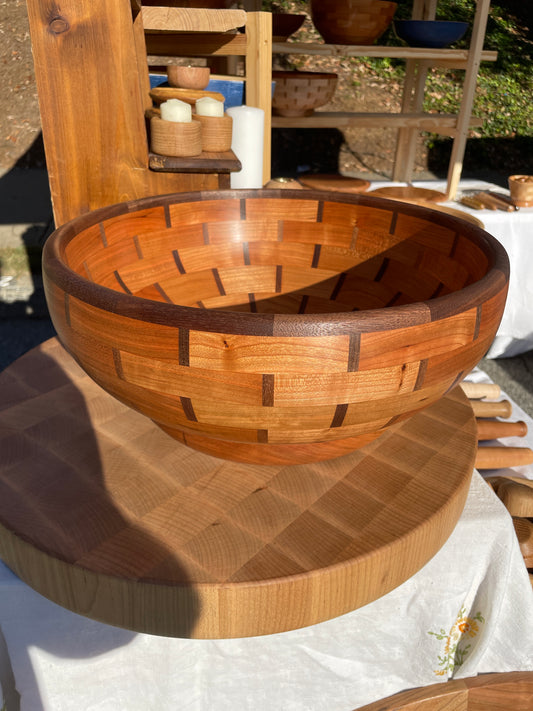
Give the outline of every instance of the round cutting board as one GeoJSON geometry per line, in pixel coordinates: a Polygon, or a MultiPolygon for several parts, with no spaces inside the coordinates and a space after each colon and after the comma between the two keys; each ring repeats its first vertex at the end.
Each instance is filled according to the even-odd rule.
{"type": "Polygon", "coordinates": [[[311,465],[283,466],[243,465],[211,457],[189,449],[167,436],[148,419],[119,403],[91,380],[53,338],[14,362],[0,376],[0,557],[28,585],[65,608],[100,621],[140,632],[194,638],[224,638],[269,634],[307,626],[344,614],[384,595],[418,571],[444,544],[462,512],[474,464],[477,434],[472,410],[460,387],[423,412],[395,426],[365,448],[340,458],[311,465]]]}

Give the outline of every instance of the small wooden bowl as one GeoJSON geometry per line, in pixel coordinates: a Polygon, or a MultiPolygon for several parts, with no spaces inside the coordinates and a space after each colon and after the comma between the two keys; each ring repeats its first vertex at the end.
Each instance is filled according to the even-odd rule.
{"type": "Polygon", "coordinates": [[[521,207],[529,207],[533,206],[533,175],[512,175],[514,176],[509,176],[508,181],[511,199],[514,205],[521,207]]]}
{"type": "Polygon", "coordinates": [[[232,117],[225,114],[221,117],[207,116],[193,114],[193,120],[199,122],[201,126],[202,151],[207,152],[225,152],[231,150],[232,140],[232,132],[233,122],[232,117]]]}
{"type": "Polygon", "coordinates": [[[377,438],[391,426],[435,402],[457,385],[485,354],[493,341],[504,309],[510,266],[504,248],[489,234],[464,220],[406,203],[360,195],[302,190],[229,190],[159,196],[103,208],[62,225],[46,242],[43,257],[44,284],[50,313],[61,342],[86,372],[112,395],[155,421],[166,433],[194,448],[222,458],[266,464],[309,462],[340,456],[377,438]]]}
{"type": "Polygon", "coordinates": [[[278,13],[272,13],[272,29],[273,41],[285,41],[293,34],[298,31],[303,24],[307,16],[302,14],[278,13]]]}
{"type": "Polygon", "coordinates": [[[168,82],[171,87],[176,87],[188,89],[201,90],[205,89],[209,83],[210,77],[210,67],[189,66],[167,65],[167,74],[168,82]]]}
{"type": "Polygon", "coordinates": [[[176,157],[192,157],[202,154],[202,142],[201,127],[199,123],[194,121],[186,123],[181,123],[163,120],[158,116],[152,116],[150,119],[150,132],[151,148],[152,152],[157,154],[176,157]]]}
{"type": "Polygon", "coordinates": [[[327,0],[311,0],[310,7],[313,24],[326,43],[346,45],[371,45],[380,37],[390,25],[392,21],[397,8],[397,3],[384,0],[327,0]]]}
{"type": "Polygon", "coordinates": [[[274,93],[272,99],[272,110],[274,114],[289,117],[308,116],[313,114],[315,109],[328,103],[334,95],[337,83],[337,74],[331,73],[288,71],[272,71],[272,78],[275,83],[274,93]]]}

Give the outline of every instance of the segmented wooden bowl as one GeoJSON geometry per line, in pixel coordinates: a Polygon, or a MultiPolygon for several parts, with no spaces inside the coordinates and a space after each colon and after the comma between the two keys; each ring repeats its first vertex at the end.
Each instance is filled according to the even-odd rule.
{"type": "Polygon", "coordinates": [[[96,382],[124,403],[152,418],[164,431],[193,448],[227,459],[268,464],[307,462],[336,457],[372,441],[391,426],[432,404],[453,388],[475,366],[491,345],[503,312],[510,268],[504,248],[484,230],[455,217],[411,204],[361,195],[301,190],[242,190],[169,195],[107,207],[79,217],[59,228],[45,243],[43,264],[46,298],[61,343],[96,382]]]}
{"type": "Polygon", "coordinates": [[[327,43],[350,45],[371,45],[384,33],[391,23],[397,8],[397,3],[386,0],[329,0],[325,2],[321,0],[311,0],[310,6],[311,18],[316,29],[327,43]]]}
{"type": "Polygon", "coordinates": [[[337,83],[337,74],[330,73],[295,71],[280,71],[272,71],[272,78],[275,83],[275,87],[272,99],[272,110],[275,115],[293,117],[313,115],[315,109],[328,103],[333,97],[337,83]]]}

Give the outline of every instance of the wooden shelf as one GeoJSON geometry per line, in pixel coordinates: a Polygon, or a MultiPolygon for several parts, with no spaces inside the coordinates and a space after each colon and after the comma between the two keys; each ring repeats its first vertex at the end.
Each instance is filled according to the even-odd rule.
{"type": "Polygon", "coordinates": [[[106,393],[80,369],[54,338],[13,362],[0,376],[0,437],[3,455],[0,462],[0,554],[5,563],[28,585],[65,608],[106,623],[141,632],[190,638],[222,638],[269,634],[311,625],[356,609],[389,592],[418,571],[445,543],[461,515],[472,475],[477,444],[475,420],[471,406],[460,388],[406,422],[398,423],[370,445],[338,459],[308,465],[288,466],[245,465],[215,458],[190,449],[164,434],[155,424],[106,393]]]}
{"type": "MultiPolygon", "coordinates": [[[[272,42],[273,54],[297,54],[340,57],[363,57],[407,59],[428,60],[436,65],[442,63],[459,68],[466,65],[469,53],[468,49],[447,49],[415,48],[402,46],[398,47],[378,45],[335,45],[319,43],[297,42],[272,42]]],[[[481,56],[481,61],[497,61],[497,51],[482,51],[481,56]]]]}
{"type": "MultiPolygon", "coordinates": [[[[292,117],[272,116],[272,126],[280,128],[320,128],[333,127],[346,128],[352,126],[374,128],[414,128],[418,130],[452,135],[457,125],[458,115],[421,113],[414,114],[400,113],[393,114],[389,113],[371,113],[337,112],[317,111],[310,116],[302,117],[292,117]]],[[[478,126],[482,124],[480,120],[472,116],[470,126],[478,126]]]]}
{"type": "Polygon", "coordinates": [[[187,158],[181,158],[161,155],[151,152],[149,154],[149,166],[151,170],[164,172],[191,173],[226,173],[235,172],[241,170],[242,166],[240,162],[232,151],[220,153],[211,153],[203,152],[200,156],[196,156],[187,158]]]}

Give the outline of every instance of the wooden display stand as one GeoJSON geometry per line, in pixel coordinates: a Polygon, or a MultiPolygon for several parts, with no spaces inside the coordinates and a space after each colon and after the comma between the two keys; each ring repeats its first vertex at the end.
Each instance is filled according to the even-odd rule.
{"type": "MultiPolygon", "coordinates": [[[[241,10],[186,10],[175,8],[142,8],[139,0],[66,0],[52,12],[44,0],[28,0],[27,4],[43,135],[55,222],[58,226],[75,217],[103,206],[152,195],[198,190],[230,188],[230,171],[241,169],[233,154],[223,155],[220,161],[211,154],[195,168],[175,161],[168,164],[150,156],[145,113],[151,106],[145,30],[143,23],[144,11],[148,11],[147,21],[158,25],[165,11],[167,26],[190,30],[197,40],[201,35],[215,41],[218,36],[239,41],[239,51],[248,57],[247,101],[250,105],[264,107],[270,116],[270,81],[267,76],[271,65],[271,17],[269,13],[247,13],[241,10]],[[246,34],[237,33],[235,28],[246,24],[246,34]],[[263,63],[268,52],[268,69],[265,74],[263,63]],[[268,79],[268,96],[263,88],[268,79]],[[226,31],[233,27],[235,34],[226,31]]],[[[188,33],[164,34],[173,45],[186,46],[188,33]]],[[[270,167],[270,130],[265,148],[265,163],[270,167]]]]}
{"type": "Polygon", "coordinates": [[[460,388],[409,420],[394,426],[367,447],[337,459],[309,465],[275,466],[237,464],[196,452],[169,438],[148,419],[119,403],[93,382],[53,338],[14,363],[0,375],[0,439],[3,451],[0,467],[0,555],[7,565],[31,587],[64,607],[94,619],[141,632],[191,638],[224,638],[269,634],[311,625],[344,614],[384,595],[418,571],[445,543],[461,514],[470,484],[477,442],[472,407],[460,388]]]}
{"type": "MultiPolygon", "coordinates": [[[[341,128],[353,127],[384,128],[399,128],[393,176],[394,181],[411,182],[416,150],[416,137],[421,130],[453,137],[453,147],[449,165],[447,185],[447,199],[453,199],[457,191],[461,174],[467,137],[470,127],[481,125],[481,121],[471,116],[480,61],[496,61],[497,53],[483,50],[490,0],[476,0],[476,9],[469,50],[376,46],[343,46],[318,43],[303,43],[289,42],[273,44],[273,53],[278,54],[292,54],[343,57],[386,57],[406,60],[406,72],[401,113],[360,113],[317,111],[311,117],[297,118],[273,117],[272,127],[341,128]],[[462,99],[458,114],[423,113],[422,109],[427,73],[430,66],[443,66],[465,70],[462,99]]],[[[413,19],[435,19],[437,0],[413,0],[413,19]]]]}

